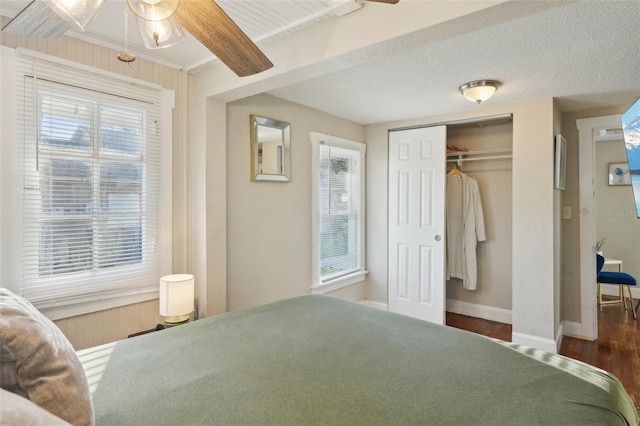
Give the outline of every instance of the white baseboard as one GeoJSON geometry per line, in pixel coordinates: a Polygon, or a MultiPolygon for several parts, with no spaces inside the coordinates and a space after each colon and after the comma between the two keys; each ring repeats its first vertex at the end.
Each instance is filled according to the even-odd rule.
{"type": "Polygon", "coordinates": [[[389,309],[387,303],[380,302],[368,300],[361,300],[360,303],[385,311],[389,309]]]}
{"type": "Polygon", "coordinates": [[[582,324],[577,322],[569,321],[563,321],[563,331],[564,335],[585,340],[593,341],[595,339],[586,337],[590,335],[592,331],[590,330],[585,330],[582,324]]]}
{"type": "MultiPolygon", "coordinates": [[[[582,323],[571,321],[563,321],[564,335],[590,341],[594,341],[593,334],[593,330],[585,328],[582,323]]],[[[602,294],[617,297],[619,294],[619,286],[613,285],[601,284],[601,288],[602,294]]],[[[631,289],[633,298],[637,300],[634,303],[634,307],[640,297],[640,289],[633,287],[631,289]]]]}
{"type": "Polygon", "coordinates": [[[556,352],[554,352],[559,354],[562,341],[564,334],[564,325],[562,321],[561,321],[557,330],[555,338],[556,348],[556,352]]]}
{"type": "MultiPolygon", "coordinates": [[[[476,304],[451,299],[447,299],[446,309],[447,311],[459,314],[508,324],[512,324],[512,314],[511,310],[476,304]]],[[[383,310],[388,310],[388,305],[386,303],[368,300],[361,300],[360,303],[383,310]]]]}
{"type": "MultiPolygon", "coordinates": [[[[541,338],[521,333],[512,333],[512,342],[533,347],[553,353],[558,353],[560,348],[563,336],[568,336],[585,339],[586,334],[583,330],[581,323],[569,321],[563,321],[559,327],[554,340],[541,338]]],[[[447,311],[455,313],[504,323],[508,324],[512,324],[512,312],[509,310],[483,305],[474,304],[451,299],[447,299],[447,311]]],[[[361,300],[360,303],[383,310],[388,310],[388,306],[386,303],[368,300],[361,300]]]]}
{"type": "Polygon", "coordinates": [[[447,299],[446,306],[447,311],[459,314],[508,324],[512,324],[512,311],[506,309],[483,305],[466,302],[453,299],[447,299]]]}
{"type": "Polygon", "coordinates": [[[558,353],[557,344],[556,340],[550,339],[546,339],[536,336],[528,335],[522,333],[512,332],[512,343],[524,345],[535,348],[543,350],[554,354],[558,353]]]}

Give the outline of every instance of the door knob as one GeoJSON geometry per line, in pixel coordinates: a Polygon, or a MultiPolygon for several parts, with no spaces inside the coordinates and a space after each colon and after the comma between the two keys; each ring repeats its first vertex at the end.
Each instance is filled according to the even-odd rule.
{"type": "Polygon", "coordinates": [[[441,240],[441,236],[440,235],[436,235],[435,238],[436,241],[440,241],[441,240]]]}

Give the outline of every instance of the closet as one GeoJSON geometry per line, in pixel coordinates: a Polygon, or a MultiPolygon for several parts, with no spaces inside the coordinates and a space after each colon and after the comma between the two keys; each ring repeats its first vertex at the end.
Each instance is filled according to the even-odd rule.
{"type": "MultiPolygon", "coordinates": [[[[510,117],[467,123],[444,123],[444,132],[447,151],[442,180],[429,176],[430,170],[407,171],[403,169],[403,150],[393,145],[400,143],[416,129],[401,129],[390,131],[389,176],[389,310],[398,312],[437,322],[444,322],[444,318],[418,314],[421,309],[429,310],[429,305],[442,303],[447,311],[511,324],[512,276],[512,122],[510,117]],[[445,184],[447,175],[454,167],[477,181],[483,210],[486,241],[478,243],[476,248],[477,270],[477,290],[464,290],[461,280],[455,278],[445,281],[445,274],[441,274],[444,283],[443,300],[438,296],[439,274],[426,272],[428,268],[446,268],[437,255],[437,241],[429,237],[415,244],[415,249],[403,240],[402,232],[403,224],[398,214],[404,215],[406,224],[421,222],[431,225],[428,221],[423,221],[426,203],[419,197],[407,198],[404,194],[416,190],[416,186],[422,187],[427,183],[433,187],[445,184]],[[412,276],[408,271],[412,263],[417,266],[417,274],[412,276]],[[407,305],[411,299],[415,301],[409,311],[403,307],[406,298],[407,305]],[[411,172],[419,177],[409,183],[411,172]],[[405,210],[416,210],[414,216],[409,212],[401,213],[405,210]],[[411,250],[417,253],[412,258],[411,250]],[[415,294],[411,296],[412,285],[415,294]]],[[[424,145],[429,138],[421,135],[415,150],[424,145]]],[[[444,210],[442,203],[434,201],[433,211],[444,210]]],[[[446,232],[442,233],[441,238],[446,239],[446,232]]],[[[417,232],[413,230],[411,234],[415,236],[417,232]]]]}

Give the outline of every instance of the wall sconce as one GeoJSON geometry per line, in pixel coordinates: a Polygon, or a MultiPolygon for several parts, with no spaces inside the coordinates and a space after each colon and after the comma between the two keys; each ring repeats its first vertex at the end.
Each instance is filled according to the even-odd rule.
{"type": "Polygon", "coordinates": [[[43,0],[46,5],[50,8],[70,25],[80,31],[84,31],[86,26],[93,21],[104,1],[105,0],[43,0]]]}
{"type": "Polygon", "coordinates": [[[152,49],[163,48],[174,45],[179,42],[184,38],[184,34],[180,26],[173,17],[162,20],[145,20],[138,17],[137,20],[138,28],[146,47],[152,49]]]}
{"type": "Polygon", "coordinates": [[[480,104],[480,103],[489,99],[498,89],[501,85],[500,81],[492,80],[477,80],[465,84],[459,87],[459,90],[465,98],[472,102],[480,104]]]}
{"type": "Polygon", "coordinates": [[[194,310],[194,279],[193,275],[187,274],[174,274],[163,276],[160,281],[159,314],[165,317],[164,323],[167,327],[186,323],[190,321],[191,314],[194,310]]]}

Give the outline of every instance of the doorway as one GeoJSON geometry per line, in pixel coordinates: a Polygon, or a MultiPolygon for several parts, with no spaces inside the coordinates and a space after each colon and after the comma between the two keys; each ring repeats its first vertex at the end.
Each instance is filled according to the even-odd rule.
{"type": "MultiPolygon", "coordinates": [[[[596,151],[596,144],[609,144],[621,139],[621,133],[617,130],[621,127],[619,114],[607,116],[576,120],[579,133],[579,188],[580,210],[580,278],[581,312],[581,322],[576,334],[591,340],[596,340],[598,336],[598,318],[597,295],[594,278],[595,264],[595,244],[598,239],[608,235],[598,234],[598,206],[596,202],[596,193],[604,190],[603,180],[606,179],[606,169],[602,171],[603,166],[602,161],[597,160],[596,151]]],[[[626,210],[613,205],[607,206],[602,203],[611,203],[611,196],[618,196],[615,192],[622,191],[631,187],[612,188],[614,193],[600,198],[600,216],[608,214],[611,221],[617,221],[625,218],[626,210]]],[[[631,247],[624,251],[620,249],[622,243],[617,244],[617,239],[612,233],[612,237],[606,241],[610,251],[605,253],[605,257],[612,257],[619,258],[629,266],[634,263],[630,257],[628,263],[623,260],[630,254],[639,252],[631,247]]],[[[626,161],[624,154],[619,152],[617,161],[626,161]]],[[[629,226],[640,226],[637,220],[631,220],[629,226]]]]}

